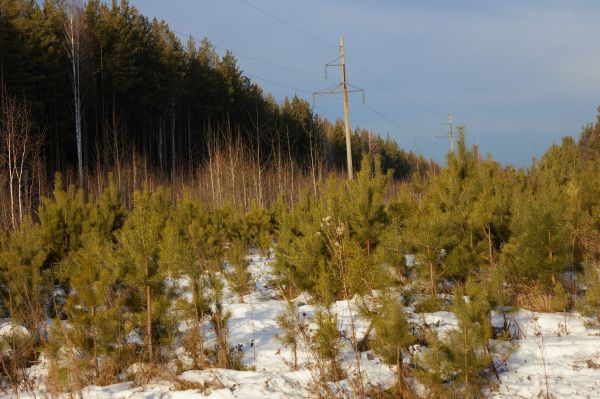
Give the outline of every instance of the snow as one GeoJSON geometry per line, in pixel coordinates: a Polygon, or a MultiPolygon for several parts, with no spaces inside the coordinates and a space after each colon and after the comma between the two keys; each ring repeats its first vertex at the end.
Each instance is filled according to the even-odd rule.
{"type": "Polygon", "coordinates": [[[494,398],[531,398],[535,397],[570,398],[600,398],[600,330],[586,327],[586,319],[575,313],[563,313],[553,314],[521,311],[511,316],[513,323],[517,323],[521,331],[521,339],[515,341],[517,347],[505,363],[495,358],[496,365],[504,371],[500,374],[500,384],[497,392],[492,392],[490,396],[494,398]]]}
{"type": "MultiPolygon", "coordinates": [[[[291,350],[283,346],[277,337],[282,332],[275,321],[287,304],[278,298],[279,291],[271,285],[271,259],[254,254],[249,257],[249,269],[254,279],[255,291],[243,297],[243,302],[226,287],[225,307],[231,314],[229,325],[230,344],[240,352],[244,371],[213,369],[187,371],[168,381],[159,381],[140,386],[127,382],[106,386],[88,386],[82,392],[82,397],[96,399],[121,398],[170,398],[177,399],[210,398],[216,399],[231,398],[303,398],[316,396],[318,369],[310,344],[301,338],[297,354],[298,370],[292,370],[293,358],[291,350]]],[[[507,324],[515,341],[493,341],[494,361],[498,374],[498,385],[493,391],[485,390],[484,396],[497,399],[545,397],[547,392],[554,398],[600,398],[600,330],[587,327],[585,318],[575,313],[546,314],[522,310],[511,313],[492,312],[492,325],[498,329],[507,324]]],[[[332,311],[337,314],[338,328],[343,339],[341,365],[349,378],[327,386],[338,397],[353,397],[353,379],[357,377],[357,362],[350,343],[353,334],[360,340],[368,327],[368,322],[360,318],[356,311],[357,297],[349,301],[338,301],[332,305],[332,311]]],[[[360,355],[360,368],[365,387],[389,388],[394,384],[395,370],[384,364],[371,351],[360,355]]],[[[457,327],[458,321],[452,312],[416,314],[412,308],[405,308],[410,322],[442,333],[457,327]]],[[[308,334],[316,328],[311,319],[317,310],[306,293],[295,299],[298,317],[306,323],[308,334]]],[[[47,370],[43,360],[28,370],[38,383],[38,389],[21,397],[46,397],[42,382],[47,370]]],[[[4,320],[0,325],[0,337],[12,331],[25,329],[4,320]]],[[[191,364],[183,348],[174,348],[175,355],[191,364]]],[[[208,346],[216,337],[208,327],[206,337],[208,346]]],[[[127,338],[131,341],[140,341],[139,335],[133,333],[127,338]]],[[[424,348],[414,345],[410,352],[419,352],[424,348]]],[[[180,328],[187,328],[188,322],[182,319],[180,328]]],[[[177,281],[178,286],[184,286],[186,281],[177,281]]]]}
{"type": "Polygon", "coordinates": [[[30,335],[28,330],[24,327],[13,323],[9,320],[3,319],[5,320],[0,321],[0,340],[8,336],[17,335],[21,335],[27,337],[30,335]]]}

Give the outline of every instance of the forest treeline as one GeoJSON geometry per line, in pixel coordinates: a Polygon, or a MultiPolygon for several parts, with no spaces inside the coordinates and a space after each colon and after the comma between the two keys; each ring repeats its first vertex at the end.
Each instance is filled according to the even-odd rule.
{"type": "MultiPolygon", "coordinates": [[[[345,144],[342,122],[323,119],[312,110],[308,102],[295,96],[278,103],[242,73],[233,54],[227,50],[221,57],[207,39],[197,42],[191,37],[184,44],[164,21],[145,17],[125,0],[108,2],[93,0],[82,3],[54,0],[0,0],[0,107],[3,136],[11,125],[30,131],[21,182],[35,198],[48,193],[55,172],[61,172],[67,182],[90,185],[96,174],[115,169],[118,184],[127,179],[133,180],[131,169],[140,169],[136,177],[151,174],[157,177],[188,179],[214,160],[217,153],[232,153],[258,164],[260,169],[297,168],[296,174],[323,174],[344,168],[345,144]]],[[[355,163],[364,151],[381,154],[385,166],[394,170],[396,178],[405,178],[417,167],[427,168],[427,161],[401,149],[391,139],[383,139],[365,130],[356,130],[353,137],[355,163]]],[[[6,165],[8,156],[8,138],[2,137],[3,160],[6,165]]],[[[20,143],[13,143],[18,153],[20,143]]]]}

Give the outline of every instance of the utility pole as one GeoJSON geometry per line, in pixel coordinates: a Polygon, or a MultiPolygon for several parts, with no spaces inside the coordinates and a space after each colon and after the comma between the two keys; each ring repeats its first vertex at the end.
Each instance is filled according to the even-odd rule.
{"type": "Polygon", "coordinates": [[[345,126],[346,146],[347,160],[348,178],[351,182],[353,179],[352,151],[351,148],[351,137],[349,117],[348,95],[346,75],[345,52],[343,35],[340,38],[341,63],[342,73],[343,98],[344,100],[344,118],[345,126]]]}
{"type": "MultiPolygon", "coordinates": [[[[453,127],[453,120],[452,113],[449,113],[448,120],[448,122],[442,122],[442,124],[448,124],[449,126],[449,136],[448,136],[450,140],[450,152],[453,156],[454,154],[454,148],[453,127]]],[[[442,139],[440,138],[447,138],[447,136],[440,136],[436,138],[442,139]]]]}
{"type": "Polygon", "coordinates": [[[453,155],[454,153],[454,148],[453,129],[453,124],[452,113],[449,113],[449,125],[450,129],[449,133],[450,143],[450,150],[453,155]]]}
{"type": "Polygon", "coordinates": [[[318,91],[313,93],[313,104],[317,95],[339,94],[341,87],[343,93],[344,113],[347,163],[348,179],[353,181],[352,147],[351,149],[351,131],[349,119],[348,92],[362,92],[363,98],[362,100],[364,104],[364,90],[352,85],[347,82],[345,56],[345,49],[343,35],[340,38],[340,56],[325,65],[325,77],[327,80],[327,68],[332,66],[341,67],[342,75],[342,82],[334,86],[324,90],[318,91]],[[348,90],[348,86],[352,86],[353,90],[348,90]],[[339,63],[332,63],[339,61],[339,63]]]}

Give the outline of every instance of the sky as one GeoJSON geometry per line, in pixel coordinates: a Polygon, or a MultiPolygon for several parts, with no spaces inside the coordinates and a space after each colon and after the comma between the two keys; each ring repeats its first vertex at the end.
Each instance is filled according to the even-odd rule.
{"type": "MultiPolygon", "coordinates": [[[[348,83],[365,90],[365,104],[360,93],[352,93],[350,99],[350,122],[353,128],[367,128],[383,136],[389,135],[402,147],[442,162],[449,148],[447,118],[451,111],[456,126],[463,123],[469,144],[478,144],[483,155],[489,153],[502,163],[525,167],[565,135],[578,136],[583,124],[595,121],[600,99],[600,28],[598,24],[599,1],[512,0],[396,1],[386,0],[130,0],[143,14],[165,20],[182,39],[207,37],[222,55],[225,49],[233,50],[244,73],[280,101],[295,94],[313,103],[313,92],[333,86],[341,81],[340,69],[330,68],[327,81],[324,77],[324,65],[339,56],[339,37],[343,34],[346,48],[348,83]]],[[[315,96],[314,106],[317,113],[331,120],[343,118],[343,103],[338,96],[315,96]]]]}

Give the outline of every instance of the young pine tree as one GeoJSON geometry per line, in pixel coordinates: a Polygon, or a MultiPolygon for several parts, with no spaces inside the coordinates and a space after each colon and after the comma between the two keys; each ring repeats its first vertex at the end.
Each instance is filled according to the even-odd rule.
{"type": "Polygon", "coordinates": [[[46,318],[45,303],[47,298],[49,281],[48,276],[42,271],[46,255],[43,244],[43,234],[40,226],[31,222],[31,220],[25,219],[21,226],[9,235],[0,249],[0,270],[2,274],[2,283],[1,290],[3,303],[14,323],[20,323],[35,335],[41,333],[40,328],[46,318]]]}
{"type": "Polygon", "coordinates": [[[64,268],[69,272],[71,291],[67,299],[64,309],[68,317],[70,328],[60,328],[55,331],[58,340],[66,341],[75,347],[79,355],[77,357],[79,371],[85,372],[89,368],[93,368],[95,382],[102,377],[104,381],[110,381],[115,375],[106,375],[118,370],[112,358],[116,345],[120,342],[122,327],[119,315],[123,311],[122,298],[115,294],[114,289],[117,280],[116,261],[113,255],[114,251],[113,244],[102,233],[94,231],[83,235],[82,240],[83,245],[78,251],[71,253],[64,262],[64,268]]]}
{"type": "Polygon", "coordinates": [[[122,228],[127,214],[126,211],[122,192],[118,190],[111,174],[109,176],[109,184],[103,191],[95,203],[90,207],[88,216],[84,224],[84,232],[92,230],[104,238],[112,241],[116,241],[115,233],[122,228]]]}
{"type": "Polygon", "coordinates": [[[252,278],[248,268],[249,263],[247,257],[248,253],[248,249],[243,240],[237,239],[230,244],[230,248],[225,252],[225,257],[233,269],[227,273],[227,278],[230,284],[231,289],[239,296],[241,302],[243,303],[243,297],[250,292],[252,282],[252,278]]]}
{"type": "MultiPolygon", "coordinates": [[[[50,198],[42,198],[42,204],[39,209],[39,213],[43,243],[46,249],[47,255],[47,263],[52,266],[56,265],[72,251],[78,250],[82,243],[80,239],[84,228],[84,223],[88,216],[89,210],[84,200],[83,191],[70,185],[65,192],[62,187],[62,180],[59,173],[55,176],[53,196],[50,198]]],[[[61,281],[66,287],[67,281],[61,281]]],[[[57,274],[65,276],[64,272],[57,274]]]]}
{"type": "Polygon", "coordinates": [[[18,398],[18,391],[28,374],[25,370],[35,358],[40,348],[36,342],[43,341],[43,328],[46,317],[45,304],[48,294],[48,278],[42,271],[43,263],[46,256],[42,243],[40,226],[33,223],[26,217],[22,224],[8,236],[3,235],[0,241],[0,296],[5,312],[9,315],[13,328],[0,338],[0,366],[2,370],[0,381],[5,382],[15,390],[15,394],[18,398]]]}
{"type": "Polygon", "coordinates": [[[344,377],[344,373],[341,367],[340,360],[340,353],[342,341],[339,333],[337,317],[329,311],[318,311],[315,316],[315,322],[317,326],[317,330],[313,336],[315,350],[318,357],[318,361],[321,362],[321,368],[322,378],[326,381],[338,381],[344,377]]]}
{"type": "Polygon", "coordinates": [[[438,297],[438,285],[440,280],[445,274],[445,268],[443,254],[445,250],[451,243],[453,238],[448,228],[449,224],[449,215],[430,205],[425,200],[419,204],[417,211],[408,218],[402,235],[407,246],[407,253],[415,253],[417,270],[428,288],[429,294],[421,303],[420,307],[425,311],[434,311],[439,309],[440,305],[438,297]]]}
{"type": "MultiPolygon", "coordinates": [[[[560,194],[558,186],[554,184],[543,185],[536,193],[529,192],[517,197],[514,207],[511,227],[512,235],[502,251],[502,260],[506,273],[505,279],[522,288],[523,293],[527,297],[532,287],[547,293],[551,293],[554,283],[562,280],[562,274],[572,260],[573,249],[570,229],[563,219],[565,206],[564,201],[560,194]]],[[[528,306],[535,306],[534,303],[524,303],[528,306]]]]}
{"type": "Polygon", "coordinates": [[[166,291],[164,280],[169,271],[159,265],[159,248],[162,232],[171,206],[168,193],[164,189],[160,188],[153,193],[146,190],[135,193],[133,209],[125,221],[123,228],[118,234],[123,276],[131,289],[132,295],[143,300],[138,304],[144,314],[140,315],[143,320],[143,333],[149,362],[154,362],[155,354],[155,342],[160,328],[159,312],[154,312],[155,308],[164,307],[167,302],[165,297],[166,291]]]}
{"type": "Polygon", "coordinates": [[[225,310],[223,302],[224,286],[221,276],[214,273],[209,273],[209,284],[212,291],[213,299],[213,307],[211,317],[211,322],[216,338],[216,366],[222,368],[232,368],[233,365],[231,353],[229,346],[229,338],[228,323],[231,317],[231,312],[225,310]]]}
{"type": "Polygon", "coordinates": [[[185,279],[187,283],[185,289],[191,295],[191,300],[184,299],[178,302],[184,313],[193,323],[188,335],[190,350],[194,366],[204,367],[205,363],[204,350],[205,318],[210,312],[211,299],[207,292],[209,288],[208,273],[219,269],[223,256],[223,230],[216,217],[216,212],[208,211],[199,201],[192,198],[190,193],[186,191],[182,198],[178,200],[176,208],[166,226],[163,235],[163,239],[160,246],[160,262],[163,268],[170,270],[172,275],[185,279]]]}
{"type": "Polygon", "coordinates": [[[356,179],[350,183],[348,204],[349,208],[351,234],[366,251],[369,255],[374,251],[379,243],[382,230],[387,223],[387,217],[383,200],[386,188],[391,180],[391,171],[387,174],[383,172],[380,157],[372,158],[365,154],[361,162],[361,167],[356,179]]]}
{"type": "Polygon", "coordinates": [[[421,359],[424,365],[424,370],[420,375],[426,386],[431,397],[438,398],[477,398],[481,396],[481,389],[485,379],[484,372],[491,364],[491,357],[489,353],[489,341],[491,337],[490,304],[487,294],[473,282],[467,282],[469,299],[465,300],[463,287],[457,287],[454,292],[454,303],[452,309],[458,320],[458,328],[447,332],[444,337],[439,337],[434,334],[430,337],[431,344],[429,350],[421,359]]]}
{"type": "Polygon", "coordinates": [[[243,225],[244,227],[244,234],[250,247],[256,247],[260,252],[264,256],[268,255],[272,242],[273,224],[271,215],[268,210],[260,206],[255,202],[253,202],[249,210],[244,217],[243,225]]]}
{"type": "Polygon", "coordinates": [[[291,300],[287,300],[284,309],[277,317],[277,325],[283,330],[282,334],[276,337],[283,345],[289,347],[292,353],[292,370],[295,371],[298,367],[298,358],[297,353],[301,334],[304,327],[299,318],[297,310],[297,306],[295,302],[291,300]]]}
{"type": "Polygon", "coordinates": [[[390,296],[386,296],[382,299],[380,310],[375,317],[374,325],[375,335],[371,341],[371,346],[376,354],[381,357],[384,362],[390,365],[396,365],[397,379],[397,390],[399,398],[413,397],[410,389],[406,381],[406,369],[404,364],[403,351],[406,351],[410,345],[414,344],[414,338],[410,333],[410,328],[401,302],[396,298],[390,296]]]}

